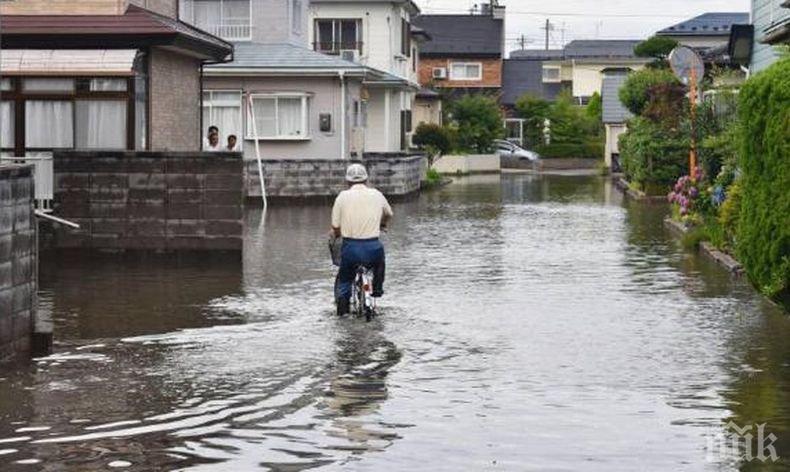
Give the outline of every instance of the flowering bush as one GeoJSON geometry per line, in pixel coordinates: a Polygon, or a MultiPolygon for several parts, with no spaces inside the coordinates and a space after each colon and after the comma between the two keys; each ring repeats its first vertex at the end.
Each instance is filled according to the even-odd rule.
{"type": "Polygon", "coordinates": [[[678,218],[687,223],[698,223],[706,213],[708,213],[713,207],[718,206],[716,202],[717,199],[716,192],[712,189],[705,188],[703,178],[704,176],[702,170],[697,168],[694,181],[689,175],[684,175],[677,180],[672,190],[668,195],[668,201],[672,204],[678,218]]]}

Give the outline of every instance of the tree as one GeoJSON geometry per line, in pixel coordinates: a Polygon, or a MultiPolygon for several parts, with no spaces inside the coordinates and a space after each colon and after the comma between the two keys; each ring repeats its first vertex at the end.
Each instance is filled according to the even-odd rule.
{"type": "Polygon", "coordinates": [[[667,60],[671,51],[680,44],[674,39],[661,36],[654,36],[636,45],[634,49],[635,55],[639,57],[651,58],[655,59],[651,65],[655,68],[666,68],[668,65],[667,60]]]}
{"type": "Polygon", "coordinates": [[[498,104],[495,99],[484,95],[473,95],[469,94],[452,101],[449,105],[449,114],[457,129],[457,144],[460,151],[486,153],[490,151],[494,140],[504,136],[503,118],[498,104]]]}
{"type": "Polygon", "coordinates": [[[528,143],[533,146],[542,142],[542,132],[544,120],[550,117],[552,104],[549,101],[531,94],[524,94],[516,101],[515,108],[518,117],[524,119],[525,133],[525,137],[528,143]]]}
{"type": "Polygon", "coordinates": [[[596,91],[591,97],[585,109],[585,113],[589,118],[597,121],[598,122],[602,122],[602,99],[601,95],[596,91]]]}
{"type": "Polygon", "coordinates": [[[413,135],[412,142],[421,149],[425,150],[431,163],[436,155],[450,152],[452,145],[451,133],[446,129],[437,124],[429,123],[420,123],[417,127],[413,135]]]}
{"type": "Polygon", "coordinates": [[[644,69],[630,74],[619,91],[619,97],[624,106],[635,115],[641,115],[648,104],[650,99],[650,90],[657,86],[669,84],[670,85],[679,84],[679,80],[668,70],[662,69],[644,69]]]}

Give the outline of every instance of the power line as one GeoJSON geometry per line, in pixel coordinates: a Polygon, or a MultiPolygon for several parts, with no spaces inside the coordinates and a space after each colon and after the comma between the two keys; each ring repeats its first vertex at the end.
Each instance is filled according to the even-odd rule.
{"type": "MultiPolygon", "coordinates": [[[[655,14],[631,14],[581,13],[577,12],[571,13],[555,12],[533,11],[526,11],[506,10],[506,14],[541,16],[547,16],[601,18],[687,18],[695,14],[679,15],[655,14]]],[[[430,12],[438,12],[454,14],[469,14],[468,10],[464,10],[437,8],[430,8],[430,12]]]]}

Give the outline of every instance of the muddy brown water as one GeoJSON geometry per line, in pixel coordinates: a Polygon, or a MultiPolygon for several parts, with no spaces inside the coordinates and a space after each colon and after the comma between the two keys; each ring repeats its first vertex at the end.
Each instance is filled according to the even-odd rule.
{"type": "MultiPolygon", "coordinates": [[[[595,177],[506,175],[469,178],[395,207],[397,219],[385,242],[388,252],[388,291],[374,322],[334,318],[331,298],[333,274],[324,240],[330,211],[324,206],[273,207],[263,219],[258,209],[247,212],[244,258],[213,257],[77,259],[47,254],[41,264],[41,308],[52,313],[56,331],[56,353],[33,363],[0,369],[0,471],[170,470],[209,471],[281,470],[580,471],[764,470],[765,464],[710,451],[729,420],[739,425],[766,423],[779,455],[790,454],[790,320],[778,310],[710,261],[683,250],[661,225],[667,208],[624,201],[605,179],[595,177]]],[[[786,468],[781,458],[769,471],[786,468]]]]}

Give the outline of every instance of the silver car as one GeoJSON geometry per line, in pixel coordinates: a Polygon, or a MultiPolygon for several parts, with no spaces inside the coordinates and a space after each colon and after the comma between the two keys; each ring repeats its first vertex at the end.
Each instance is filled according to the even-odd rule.
{"type": "Polygon", "coordinates": [[[502,158],[518,161],[527,160],[531,162],[536,162],[540,160],[540,155],[536,152],[524,149],[517,145],[509,141],[503,140],[495,140],[494,145],[496,149],[496,153],[502,158]]]}

